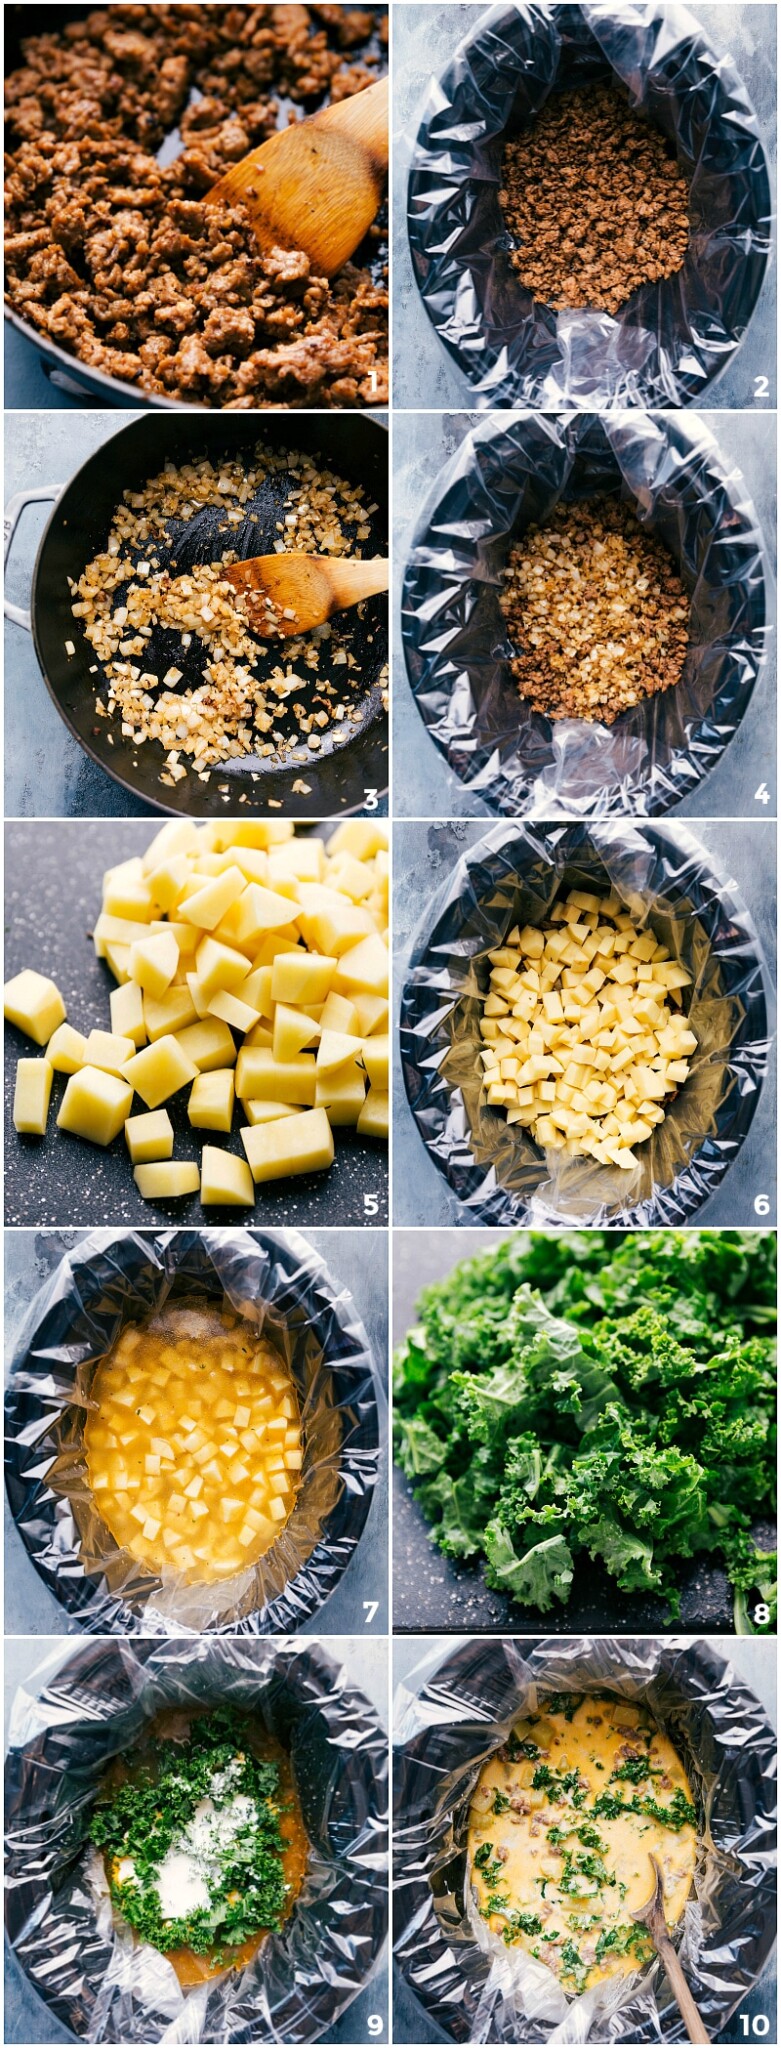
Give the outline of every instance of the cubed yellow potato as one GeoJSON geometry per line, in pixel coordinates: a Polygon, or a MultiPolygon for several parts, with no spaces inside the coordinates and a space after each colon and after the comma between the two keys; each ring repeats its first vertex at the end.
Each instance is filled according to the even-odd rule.
{"type": "Polygon", "coordinates": [[[247,976],[247,957],[235,948],[228,946],[208,935],[200,942],[195,957],[198,982],[207,1000],[220,988],[234,990],[247,976]]]}
{"type": "Polygon", "coordinates": [[[309,1015],[280,1002],[276,1004],[274,1011],[272,1045],[275,1060],[282,1061],[293,1059],[320,1036],[320,1026],[309,1015]]]}
{"type": "Polygon", "coordinates": [[[357,1120],[357,1130],[363,1136],[370,1136],[387,1140],[389,1131],[389,1097],[388,1092],[373,1086],[369,1089],[357,1120]]]}
{"type": "Polygon", "coordinates": [[[229,1027],[220,1019],[207,1017],[175,1034],[177,1043],[184,1054],[198,1072],[206,1072],[235,1065],[236,1047],[229,1027]]]}
{"type": "Polygon", "coordinates": [[[331,859],[343,853],[351,855],[361,861],[371,860],[377,853],[385,851],[388,845],[388,828],[384,823],[364,818],[354,818],[342,821],[336,828],[328,843],[328,852],[331,859]]]}
{"type": "Polygon", "coordinates": [[[388,989],[388,953],[381,937],[376,933],[362,940],[339,958],[333,981],[333,987],[337,992],[351,995],[354,990],[386,997],[388,989]]]}
{"type": "Polygon", "coordinates": [[[112,871],[104,880],[102,908],[106,913],[123,918],[148,923],[154,914],[155,902],[149,883],[143,875],[140,862],[136,863],[131,861],[112,871]]]}
{"type": "Polygon", "coordinates": [[[258,884],[249,884],[245,889],[234,925],[235,940],[238,945],[251,945],[259,940],[267,933],[294,923],[297,915],[297,904],[286,894],[273,891],[258,884]]]}
{"type": "Polygon", "coordinates": [[[321,1032],[320,1040],[317,1048],[316,1063],[319,1077],[343,1066],[348,1060],[353,1062],[362,1049],[362,1041],[359,1037],[336,1030],[329,1029],[321,1032]]]}
{"type": "Polygon", "coordinates": [[[144,1002],[141,989],[135,982],[129,980],[121,986],[111,991],[109,996],[112,1033],[118,1037],[130,1039],[136,1050],[144,1046],[148,1035],[144,1012],[144,1002]]]}
{"type": "Polygon", "coordinates": [[[183,922],[187,922],[207,931],[213,931],[228,911],[244,893],[247,886],[245,877],[238,865],[231,865],[213,879],[198,887],[195,892],[180,899],[178,907],[178,915],[183,922]]]}
{"type": "Polygon", "coordinates": [[[160,827],[141,857],[143,871],[148,874],[173,857],[183,854],[196,853],[199,841],[198,829],[192,819],[170,819],[160,827]]]}
{"type": "Polygon", "coordinates": [[[150,1109],[154,1109],[195,1078],[198,1068],[175,1036],[170,1034],[159,1039],[129,1060],[124,1067],[125,1078],[150,1109]]]}
{"type": "Polygon", "coordinates": [[[109,1073],[122,1076],[126,1064],[134,1056],[135,1048],[131,1037],[120,1037],[115,1034],[94,1028],[87,1036],[83,1064],[99,1067],[109,1073]]]}
{"type": "Polygon", "coordinates": [[[354,1003],[346,997],[330,992],[322,1008],[319,1020],[322,1031],[337,1031],[352,1036],[362,1037],[366,1034],[359,1028],[357,1011],[354,1003]]]}
{"type": "Polygon", "coordinates": [[[246,1160],[221,1148],[207,1145],[203,1148],[201,1166],[201,1200],[204,1205],[217,1204],[228,1206],[254,1206],[255,1193],[252,1175],[246,1160]]]}
{"type": "Polygon", "coordinates": [[[355,1125],[364,1103],[366,1091],[366,1079],[363,1071],[354,1060],[345,1065],[318,1076],[315,1099],[315,1105],[326,1109],[331,1127],[355,1125]]]}
{"type": "Polygon", "coordinates": [[[387,1092],[388,1088],[389,1060],[389,1039],[387,1034],[364,1039],[361,1057],[371,1085],[387,1092]]]}
{"type": "Polygon", "coordinates": [[[239,1053],[236,1065],[236,1092],[241,1100],[251,1097],[272,1099],[312,1106],[315,1101],[316,1071],[313,1055],[303,1054],[286,1061],[275,1061],[272,1050],[262,1046],[245,1047],[239,1053]]]}
{"type": "Polygon", "coordinates": [[[329,862],[327,871],[329,882],[356,903],[363,902],[371,893],[373,885],[373,869],[345,851],[329,862]]]}
{"type": "Polygon", "coordinates": [[[153,933],[142,941],[137,941],[131,946],[129,966],[131,980],[138,984],[144,992],[159,1000],[164,996],[176,973],[179,963],[179,948],[173,932],[169,930],[153,933]]]}
{"type": "Polygon", "coordinates": [[[257,1184],[294,1175],[328,1169],[334,1161],[334,1144],[332,1131],[325,1110],[314,1109],[266,1124],[242,1127],[241,1136],[253,1178],[257,1184]]]}
{"type": "Polygon", "coordinates": [[[53,1070],[69,1075],[77,1071],[84,1064],[86,1041],[85,1037],[71,1026],[66,1023],[59,1026],[47,1043],[46,1056],[53,1070]]]}
{"type": "Polygon", "coordinates": [[[17,1063],[13,1110],[13,1120],[16,1131],[23,1135],[45,1136],[49,1109],[54,1070],[48,1058],[20,1058],[17,1063]]]}
{"type": "Polygon", "coordinates": [[[259,1016],[267,1021],[271,1020],[274,1008],[271,992],[272,970],[270,965],[264,965],[253,970],[242,983],[238,985],[234,991],[239,1000],[256,1010],[259,1016]]]}
{"type": "Polygon", "coordinates": [[[248,1098],[243,1100],[243,1107],[251,1126],[271,1122],[280,1118],[300,1114],[298,1105],[274,1101],[268,1099],[248,1098]]]}
{"type": "Polygon", "coordinates": [[[150,1042],[170,1033],[175,1034],[197,1020],[197,1013],[190,989],[186,983],[171,986],[159,1000],[147,994],[143,996],[143,1011],[147,1036],[150,1042]]]}
{"type": "Polygon", "coordinates": [[[134,1170],[134,1180],[142,1199],[161,1201],[181,1198],[198,1191],[200,1186],[200,1171],[197,1162],[168,1161],[137,1165],[134,1170]]]}
{"type": "Polygon", "coordinates": [[[232,1067],[219,1070],[199,1073],[193,1083],[188,1103],[188,1118],[192,1127],[212,1129],[226,1134],[231,1130],[235,1096],[234,1073],[232,1067]]]}
{"type": "Polygon", "coordinates": [[[322,878],[325,862],[325,843],[320,837],[312,836],[305,839],[292,839],[284,846],[272,849],[268,856],[267,874],[269,882],[275,886],[288,881],[303,880],[317,881],[322,878]]]}
{"type": "Polygon", "coordinates": [[[149,873],[149,885],[153,899],[160,909],[168,912],[176,906],[190,878],[190,868],[188,860],[181,854],[172,854],[167,861],[163,862],[149,873]]]}
{"type": "Polygon", "coordinates": [[[41,1046],[46,1045],[54,1032],[66,1020],[66,1007],[60,992],[52,980],[31,969],[25,969],[4,984],[4,1018],[41,1046]]]}
{"type": "Polygon", "coordinates": [[[169,1160],[173,1155],[174,1137],[173,1127],[166,1110],[162,1109],[129,1117],[125,1124],[125,1137],[131,1161],[134,1165],[155,1161],[169,1160]]]}
{"type": "Polygon", "coordinates": [[[354,1027],[362,1038],[387,1031],[389,1012],[388,998],[369,994],[361,990],[357,990],[352,993],[350,1000],[354,1009],[356,1022],[354,1027]]]}
{"type": "Polygon", "coordinates": [[[335,957],[323,957],[300,950],[277,954],[272,963],[271,994],[273,1001],[298,1006],[325,1002],[330,989],[337,964],[335,957]]]}
{"type": "Polygon", "coordinates": [[[218,990],[208,1001],[207,1015],[212,1016],[243,1033],[249,1031],[258,1021],[260,1013],[233,993],[225,990],[218,990]]]}
{"type": "Polygon", "coordinates": [[[362,938],[371,935],[375,929],[373,918],[369,911],[334,893],[334,902],[317,909],[302,920],[302,929],[309,944],[321,954],[339,957],[362,938]]]}
{"type": "Polygon", "coordinates": [[[86,1065],[69,1078],[57,1118],[58,1128],[105,1147],[118,1136],[130,1114],[133,1091],[127,1080],[92,1066],[86,1065]]]}

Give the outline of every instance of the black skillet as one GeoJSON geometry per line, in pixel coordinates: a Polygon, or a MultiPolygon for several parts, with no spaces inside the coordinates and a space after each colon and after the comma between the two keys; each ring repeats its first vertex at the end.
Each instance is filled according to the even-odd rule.
{"type": "MultiPolygon", "coordinates": [[[[32,326],[10,304],[5,306],[5,320],[38,352],[47,378],[59,389],[81,400],[101,406],[134,406],[157,410],[186,412],[192,410],[192,402],[145,391],[139,386],[113,376],[81,360],[32,326]]],[[[90,4],[6,5],[5,10],[4,77],[24,64],[22,43],[33,36],[55,34],[94,11],[90,4]]],[[[377,32],[385,7],[369,6],[365,11],[374,17],[375,30],[357,50],[345,53],[346,59],[367,56],[385,60],[377,32]]],[[[364,263],[366,268],[382,270],[388,250],[371,241],[358,251],[355,260],[364,263]]],[[[179,131],[175,128],[165,139],[157,156],[168,164],[179,151],[179,131]]],[[[289,111],[299,115],[302,108],[276,92],[280,110],[277,125],[286,127],[289,111]]],[[[307,114],[328,103],[321,93],[302,109],[307,114]]]]}
{"type": "MultiPolygon", "coordinates": [[[[119,431],[89,458],[60,493],[39,545],[31,588],[31,628],[38,661],[51,697],[74,737],[96,763],[132,794],[163,811],[200,817],[229,811],[273,816],[278,807],[291,816],[321,819],[377,806],[388,784],[388,731],[379,678],[388,657],[387,599],[379,596],[348,616],[349,645],[358,662],[350,695],[362,713],[353,738],[340,749],[326,733],[319,757],[281,767],[253,755],[213,769],[208,784],[189,771],[173,788],[160,782],[166,752],[156,740],[138,746],[122,736],[120,719],[98,716],[94,700],[105,692],[102,672],[90,674],[97,660],[72,613],[68,576],[76,582],[90,559],[105,546],[113,515],[125,489],[138,490],[169,461],[179,464],[203,455],[218,463],[226,454],[250,457],[257,442],[301,450],[346,479],[365,486],[368,503],[378,503],[365,553],[387,554],[387,431],[379,421],[367,415],[277,413],[212,415],[192,412],[178,417],[142,414],[119,431]],[[307,794],[292,791],[296,780],[307,784],[307,794]]],[[[284,476],[270,477],[247,509],[258,517],[225,535],[217,508],[205,508],[186,527],[171,520],[172,552],[179,570],[220,556],[228,543],[244,558],[271,549],[284,493],[284,476]]],[[[182,691],[200,680],[203,651],[194,641],[186,665],[177,633],[160,633],[150,645],[152,663],[174,661],[183,670],[182,691]]],[[[278,723],[295,737],[297,730],[292,712],[278,723]]]]}

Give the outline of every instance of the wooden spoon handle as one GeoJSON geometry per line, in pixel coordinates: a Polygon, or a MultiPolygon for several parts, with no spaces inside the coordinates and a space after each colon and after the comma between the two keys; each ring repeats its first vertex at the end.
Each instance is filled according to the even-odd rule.
{"type": "Polygon", "coordinates": [[[350,560],[334,560],[329,562],[327,572],[332,591],[335,608],[358,603],[364,599],[387,590],[389,586],[389,561],[385,559],[350,560]]]}
{"type": "Polygon", "coordinates": [[[687,1982],[675,1948],[669,1938],[659,1937],[656,1943],[661,1960],[682,2014],[690,2042],[708,2047],[711,2039],[706,2030],[687,1982]]]}
{"type": "Polygon", "coordinates": [[[342,136],[348,136],[368,152],[378,169],[387,169],[389,155],[389,82],[387,76],[370,86],[330,106],[311,118],[321,128],[335,128],[342,136]]]}

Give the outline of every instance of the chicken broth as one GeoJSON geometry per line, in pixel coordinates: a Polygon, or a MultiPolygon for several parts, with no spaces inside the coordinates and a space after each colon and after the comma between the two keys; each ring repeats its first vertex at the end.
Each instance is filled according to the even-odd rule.
{"type": "Polygon", "coordinates": [[[655,1884],[650,1855],[656,1856],[662,1872],[666,1920],[672,1929],[680,1919],[693,1881],[697,1847],[696,1818],[687,1777],[673,1746],[642,1707],[607,1698],[573,1696],[543,1704],[540,1713],[516,1724],[504,1746],[485,1764],[473,1793],[469,1819],[469,1870],[478,1908],[494,1934],[547,1964],[570,1994],[643,1966],[654,1954],[648,1934],[630,1916],[648,1902],[655,1884]]]}
{"type": "Polygon", "coordinates": [[[107,1772],[92,1822],[92,1839],[100,1847],[115,1913],[167,1956],[184,1990],[251,1962],[269,1931],[287,1920],[303,1885],[310,1850],[289,1753],[260,1725],[218,1711],[192,1716],[171,1710],[156,1717],[142,1743],[128,1756],[118,1757],[107,1772]],[[133,1827],[145,1829],[140,1803],[153,1785],[161,1801],[145,1846],[149,1862],[133,1855],[133,1827]],[[263,1899],[268,1911],[267,1924],[251,1924],[261,1896],[248,1888],[260,1868],[257,1851],[264,1822],[267,1830],[260,1854],[267,1859],[263,1899]],[[227,1870],[238,1834],[240,1867],[244,1861],[248,1880],[224,1891],[222,1875],[215,1881],[216,1859],[227,1870]],[[165,1827],[170,1768],[176,1773],[177,1828],[170,1843],[164,1833],[156,1841],[154,1825],[165,1827]],[[270,1766],[271,1788],[254,1813],[260,1781],[253,1773],[253,1765],[270,1766]],[[175,1937],[191,1931],[196,1947],[175,1937]],[[251,1865],[246,1851],[250,1841],[254,1852],[251,1865]],[[135,1794],[140,1811],[134,1823],[135,1794]],[[239,1775],[249,1757],[249,1773],[239,1775]]]}
{"type": "Polygon", "coordinates": [[[182,1574],[189,1582],[208,1582],[231,1576],[258,1561],[276,1540],[295,1506],[303,1457],[302,1431],[296,1386],[280,1355],[253,1325],[226,1307],[200,1301],[196,1307],[169,1305],[142,1323],[127,1325],[94,1375],[84,1436],[88,1479],[99,1512],[117,1543],[160,1575],[182,1574]]]}

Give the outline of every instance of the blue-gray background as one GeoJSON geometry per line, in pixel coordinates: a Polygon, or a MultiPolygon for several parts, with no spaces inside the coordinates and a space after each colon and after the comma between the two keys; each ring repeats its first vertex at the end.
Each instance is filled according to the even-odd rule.
{"type": "MultiPolygon", "coordinates": [[[[772,1641],[712,1637],[708,1640],[728,1659],[763,1704],[774,1727],[777,1723],[776,1644],[772,1641]]],[[[720,2044],[737,2044],[751,2037],[751,2021],[757,2014],[770,2018],[770,2031],[760,2037],[770,2044],[777,2043],[777,1965],[773,1957],[756,1988],[743,2000],[732,2019],[716,2038],[720,2044]]],[[[393,2036],[396,2043],[427,2044],[441,2042],[445,2037],[430,2023],[398,1972],[394,1971],[393,1996],[393,2036]]],[[[418,1690],[429,1674],[416,1678],[417,1666],[433,1651],[444,1657],[448,1649],[448,1638],[420,1637],[395,1639],[393,1646],[393,1687],[408,1686],[413,1692],[418,1690]]]]}
{"type": "MultiPolygon", "coordinates": [[[[429,823],[407,821],[393,826],[394,887],[394,1020],[398,1022],[399,1002],[413,937],[424,916],[428,916],[433,895],[443,885],[457,862],[485,834],[486,826],[461,821],[429,823]]],[[[394,1031],[393,1149],[392,1158],[392,1220],[395,1225],[472,1225],[475,1216],[455,1197],[424,1146],[408,1105],[401,1072],[398,1029],[394,1031]]],[[[736,879],[739,892],[756,922],[774,988],[776,968],[776,825],[697,820],[696,836],[723,876],[736,879]]],[[[757,1196],[767,1195],[770,1209],[760,1219],[771,1226],[776,1220],[776,1071],[774,1052],[750,1131],[720,1187],[698,1212],[696,1222],[703,1226],[749,1226],[759,1220],[753,1206],[757,1196]]],[[[772,1016],[774,990],[767,988],[772,1016]]]]}
{"type": "MultiPolygon", "coordinates": [[[[314,1635],[350,1633],[359,1630],[378,1637],[389,1629],[388,1572],[388,1488],[386,1450],[362,1538],[344,1575],[324,1607],[304,1624],[300,1633],[314,1635]],[[366,1625],[364,1602],[378,1601],[377,1611],[370,1624],[366,1625]]],[[[326,1263],[333,1280],[350,1293],[367,1334],[382,1387],[387,1392],[388,1324],[388,1242],[385,1230],[317,1229],[305,1232],[306,1240],[326,1263]]],[[[24,1318],[33,1299],[65,1252],[84,1240],[86,1232],[12,1230],[4,1232],[6,1377],[24,1318]]],[[[9,1637],[47,1637],[53,1634],[82,1634],[75,1620],[62,1609],[35,1570],[12,1521],[6,1497],[4,1504],[5,1630],[9,1637]]]]}
{"type": "MultiPolygon", "coordinates": [[[[70,2043],[75,2037],[50,2014],[26,1980],[6,1941],[5,1950],[5,2007],[3,2041],[7,2045],[70,2043]]],[[[324,2044],[352,2044],[374,2039],[382,2045],[388,2040],[388,1956],[383,1955],[373,1978],[333,2027],[321,2037],[324,2044]],[[381,2031],[369,2033],[369,2018],[376,2016],[381,2020],[381,2031]]],[[[388,1642],[368,1641],[362,1636],[345,1635],[325,1641],[326,1652],[346,1668],[354,1682],[363,1690],[374,1706],[384,1728],[387,1724],[388,1686],[388,1642]]],[[[7,1748],[11,1704],[19,1686],[39,1691],[34,1675],[47,1656],[66,1658],[72,1653],[70,1646],[51,1639],[30,1640],[5,1641],[5,1744],[7,1748]]],[[[41,1684],[49,1682],[51,1674],[48,1669],[41,1684]]]]}
{"type": "MultiPolygon", "coordinates": [[[[473,427],[492,419],[500,426],[507,415],[460,412],[396,414],[393,433],[393,815],[413,818],[492,816],[482,799],[461,782],[426,731],[408,681],[399,628],[402,585],[414,530],[438,477],[473,427]]],[[[742,474],[746,495],[752,501],[765,538],[769,565],[769,636],[766,657],[744,719],[720,761],[673,815],[753,817],[776,813],[776,664],[774,598],[777,473],[775,438],[766,419],[759,412],[710,411],[704,422],[716,441],[730,475],[742,474]],[[770,792],[767,807],[755,795],[761,786],[770,792]]]]}
{"type": "MultiPolygon", "coordinates": [[[[392,252],[393,324],[393,404],[402,408],[451,408],[468,403],[469,385],[440,342],[430,322],[415,283],[407,239],[406,195],[409,160],[429,84],[447,67],[458,44],[485,10],[482,0],[461,0],[461,4],[394,5],[392,11],[393,83],[393,215],[392,252]]],[[[765,0],[751,0],[749,5],[727,4],[727,0],[695,0],[691,10],[717,51],[727,53],[742,79],[754,107],[774,182],[776,157],[776,7],[765,0]]],[[[776,402],[776,275],[771,262],[745,338],[722,372],[709,386],[701,405],[772,409],[776,402]],[[755,388],[757,378],[768,379],[767,396],[760,396],[755,388]]]]}

